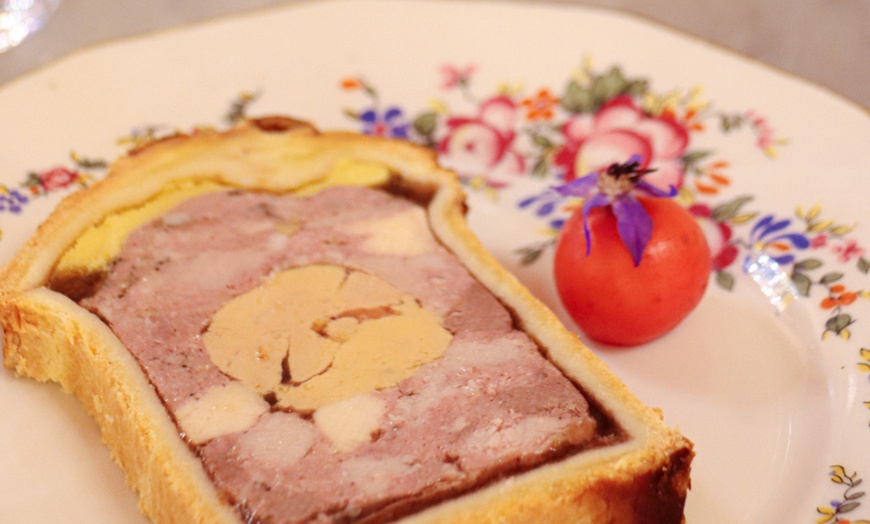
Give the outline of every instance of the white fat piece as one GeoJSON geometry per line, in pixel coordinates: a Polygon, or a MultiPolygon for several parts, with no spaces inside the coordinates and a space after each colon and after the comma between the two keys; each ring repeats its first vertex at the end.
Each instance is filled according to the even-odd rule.
{"type": "Polygon", "coordinates": [[[351,233],[366,236],[362,248],[371,253],[404,256],[417,256],[432,252],[436,246],[435,242],[432,238],[424,209],[415,207],[386,217],[366,220],[354,223],[348,228],[351,233]]]}
{"type": "Polygon", "coordinates": [[[343,452],[350,451],[358,445],[372,440],[373,435],[380,426],[380,422],[386,411],[386,405],[384,400],[371,393],[365,393],[356,395],[347,399],[324,406],[315,411],[313,417],[316,425],[330,440],[337,450],[343,452]]]}
{"type": "Polygon", "coordinates": [[[223,385],[211,387],[203,394],[187,401],[175,411],[177,422],[185,436],[194,444],[200,444],[220,436],[248,429],[253,426],[261,415],[269,410],[269,404],[252,389],[238,381],[232,381],[223,385]]]}

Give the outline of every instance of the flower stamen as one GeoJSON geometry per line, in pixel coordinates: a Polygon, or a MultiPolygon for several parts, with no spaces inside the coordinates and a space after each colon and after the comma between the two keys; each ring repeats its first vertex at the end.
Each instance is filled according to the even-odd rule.
{"type": "Polygon", "coordinates": [[[637,192],[654,197],[674,197],[677,193],[676,187],[671,186],[669,191],[664,191],[644,181],[643,176],[655,170],[641,167],[643,158],[638,155],[632,155],[630,159],[623,163],[613,163],[606,168],[586,175],[554,189],[561,197],[581,197],[585,199],[582,209],[587,256],[591,253],[591,236],[586,220],[591,210],[597,207],[611,207],[616,218],[620,237],[633,259],[635,266],[639,265],[645,248],[651,236],[652,230],[651,218],[636,197],[637,192]]]}

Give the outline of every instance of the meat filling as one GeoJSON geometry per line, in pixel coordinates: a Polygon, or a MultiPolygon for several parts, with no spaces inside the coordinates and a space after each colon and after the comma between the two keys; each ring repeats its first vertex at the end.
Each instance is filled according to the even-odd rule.
{"type": "Polygon", "coordinates": [[[514,326],[509,313],[430,233],[423,208],[408,200],[376,189],[336,187],[306,197],[227,191],[196,196],[132,233],[110,270],[81,304],[100,316],[133,354],[224,498],[239,507],[240,517],[254,523],[384,522],[499,478],[592,445],[600,429],[583,394],[540,354],[534,341],[514,326]]]}

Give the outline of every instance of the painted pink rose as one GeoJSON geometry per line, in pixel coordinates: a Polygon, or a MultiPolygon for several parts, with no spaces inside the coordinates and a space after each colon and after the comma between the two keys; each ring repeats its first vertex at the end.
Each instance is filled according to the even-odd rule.
{"type": "Polygon", "coordinates": [[[452,117],[446,120],[446,133],[438,145],[439,159],[444,166],[456,170],[460,175],[467,176],[483,175],[489,181],[495,183],[504,183],[514,176],[521,175],[525,169],[525,159],[513,148],[516,135],[515,129],[519,115],[517,104],[507,96],[497,96],[482,103],[475,117],[452,117]]]}
{"type": "Polygon", "coordinates": [[[50,191],[66,187],[74,183],[78,180],[79,176],[76,172],[64,167],[54,167],[38,174],[39,182],[45,192],[50,191]]]}
{"type": "Polygon", "coordinates": [[[682,183],[684,171],[681,159],[685,153],[689,138],[687,130],[671,116],[652,117],[644,114],[630,97],[620,96],[609,101],[593,114],[584,114],[573,117],[561,128],[565,141],[554,157],[554,164],[564,170],[566,182],[616,163],[621,163],[637,154],[642,160],[641,169],[654,169],[655,171],[645,176],[646,181],[664,190],[672,186],[679,188],[682,183]]]}

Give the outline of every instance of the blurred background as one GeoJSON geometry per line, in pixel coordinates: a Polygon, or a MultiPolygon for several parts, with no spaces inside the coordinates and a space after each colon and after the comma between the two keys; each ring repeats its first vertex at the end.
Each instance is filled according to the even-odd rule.
{"type": "MultiPolygon", "coordinates": [[[[573,4],[609,8],[630,13],[731,50],[817,84],[864,107],[870,109],[870,0],[638,0],[536,0],[569,5],[573,4]]],[[[0,54],[0,85],[78,49],[101,42],[286,3],[319,1],[310,0],[63,0],[43,28],[15,48],[0,54]]],[[[493,2],[536,1],[532,0],[483,0],[493,2]]],[[[481,0],[441,0],[455,2],[481,0]]]]}

